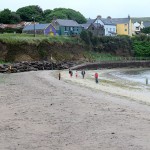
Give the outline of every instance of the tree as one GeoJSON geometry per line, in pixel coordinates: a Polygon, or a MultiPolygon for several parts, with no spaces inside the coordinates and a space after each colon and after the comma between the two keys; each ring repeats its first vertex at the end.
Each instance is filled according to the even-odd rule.
{"type": "Polygon", "coordinates": [[[14,12],[11,13],[11,18],[10,22],[11,24],[15,24],[21,22],[21,19],[19,15],[14,12]]]}
{"type": "Polygon", "coordinates": [[[91,40],[92,36],[91,38],[92,34],[91,33],[84,30],[83,30],[80,35],[80,38],[87,44],[91,44],[91,40]]]}
{"type": "Polygon", "coordinates": [[[141,32],[146,34],[150,34],[150,27],[145,27],[147,28],[143,28],[141,31],[141,32]]]}
{"type": "Polygon", "coordinates": [[[28,6],[20,8],[15,12],[19,15],[20,15],[21,19],[24,21],[33,21],[32,17],[34,17],[36,21],[40,22],[41,20],[42,22],[43,16],[43,11],[39,6],[35,5],[30,5],[32,6],[28,6]]]}
{"type": "Polygon", "coordinates": [[[81,23],[85,23],[86,21],[85,17],[79,12],[76,11],[72,9],[60,8],[55,8],[48,16],[47,14],[46,20],[49,22],[51,22],[54,18],[57,19],[55,18],[60,19],[67,19],[74,20],[81,24],[81,23]]]}
{"type": "Polygon", "coordinates": [[[59,12],[53,12],[50,14],[46,16],[46,22],[50,22],[54,19],[68,19],[66,14],[62,14],[64,13],[57,11],[59,12]]]}
{"type": "Polygon", "coordinates": [[[4,9],[4,10],[0,12],[0,23],[8,24],[12,24],[15,23],[13,24],[20,22],[21,20],[19,15],[18,15],[14,12],[12,12],[8,9],[4,9]]]}
{"type": "Polygon", "coordinates": [[[43,16],[45,18],[52,13],[52,10],[48,9],[46,9],[45,11],[44,9],[43,16]]]}

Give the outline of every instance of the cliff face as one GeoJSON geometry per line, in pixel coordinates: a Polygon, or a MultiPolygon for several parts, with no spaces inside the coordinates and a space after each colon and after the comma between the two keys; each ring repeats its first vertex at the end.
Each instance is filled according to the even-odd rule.
{"type": "Polygon", "coordinates": [[[34,38],[18,37],[11,37],[7,38],[1,38],[0,41],[0,60],[12,62],[29,61],[36,61],[45,60],[50,61],[52,57],[54,59],[52,60],[61,61],[67,61],[86,60],[84,59],[89,60],[91,56],[90,52],[89,51],[89,55],[86,55],[88,49],[94,52],[111,54],[117,56],[122,56],[127,57],[132,55],[131,52],[131,45],[129,41],[123,40],[119,42],[118,43],[119,39],[113,38],[108,39],[108,37],[105,37],[103,41],[95,43],[92,46],[87,44],[86,45],[78,39],[71,39],[67,41],[60,41],[63,39],[59,38],[58,37],[57,41],[52,41],[55,39],[39,38],[34,38]]]}
{"type": "Polygon", "coordinates": [[[54,60],[60,60],[58,61],[65,60],[77,60],[84,59],[84,48],[82,45],[67,43],[62,43],[64,44],[53,42],[54,43],[42,42],[37,44],[35,43],[13,43],[4,43],[0,42],[0,60],[9,61],[14,61],[12,62],[19,61],[25,61],[44,60],[51,60],[51,56],[54,60]]]}

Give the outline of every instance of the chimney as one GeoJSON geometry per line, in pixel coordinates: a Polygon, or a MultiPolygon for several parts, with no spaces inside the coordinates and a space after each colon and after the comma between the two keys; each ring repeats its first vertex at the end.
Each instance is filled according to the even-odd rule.
{"type": "Polygon", "coordinates": [[[111,16],[108,16],[107,19],[111,19],[111,16]]]}
{"type": "Polygon", "coordinates": [[[97,19],[101,19],[102,17],[103,16],[99,15],[98,14],[97,19]]]}

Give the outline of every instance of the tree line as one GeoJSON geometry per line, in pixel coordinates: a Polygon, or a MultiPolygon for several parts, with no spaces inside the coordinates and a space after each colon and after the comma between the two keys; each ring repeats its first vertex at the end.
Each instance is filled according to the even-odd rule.
{"type": "Polygon", "coordinates": [[[95,51],[99,53],[110,53],[114,55],[118,55],[120,53],[123,57],[123,54],[126,58],[128,56],[139,57],[150,57],[150,36],[144,35],[139,35],[131,37],[127,36],[117,36],[113,37],[109,36],[97,37],[93,36],[91,32],[86,31],[82,31],[80,35],[80,37],[90,49],[95,51]]]}
{"type": "Polygon", "coordinates": [[[22,21],[26,21],[28,22],[33,21],[33,17],[34,18],[36,22],[43,23],[49,23],[54,19],[69,19],[74,20],[81,24],[86,22],[86,18],[79,12],[72,9],[60,8],[56,8],[52,10],[50,9],[43,10],[37,5],[29,5],[31,6],[27,6],[20,8],[15,12],[12,11],[8,9],[3,9],[5,10],[0,11],[0,23],[7,24],[14,24],[18,23],[22,21]]]}

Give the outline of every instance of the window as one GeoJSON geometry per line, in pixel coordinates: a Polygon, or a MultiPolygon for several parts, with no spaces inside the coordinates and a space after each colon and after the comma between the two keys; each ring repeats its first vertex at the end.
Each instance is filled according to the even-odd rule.
{"type": "Polygon", "coordinates": [[[127,29],[124,30],[127,31],[127,29]]]}
{"type": "Polygon", "coordinates": [[[127,24],[124,24],[125,27],[127,27],[127,24]]]}
{"type": "Polygon", "coordinates": [[[66,32],[67,28],[65,25],[65,30],[66,32]]]}
{"type": "Polygon", "coordinates": [[[114,33],[115,32],[115,28],[113,28],[114,33]]]}
{"type": "Polygon", "coordinates": [[[94,27],[92,27],[92,30],[94,30],[94,27]]]}

